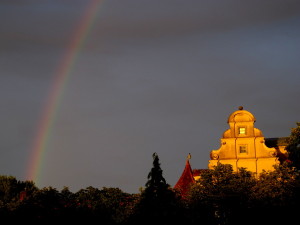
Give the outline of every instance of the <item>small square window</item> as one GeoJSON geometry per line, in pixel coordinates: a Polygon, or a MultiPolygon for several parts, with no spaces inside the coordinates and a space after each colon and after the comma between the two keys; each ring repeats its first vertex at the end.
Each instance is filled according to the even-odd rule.
{"type": "Polygon", "coordinates": [[[244,127],[240,127],[239,130],[239,134],[246,134],[246,128],[244,127]]]}
{"type": "Polygon", "coordinates": [[[239,147],[240,153],[247,153],[247,149],[246,145],[243,145],[239,147]]]}

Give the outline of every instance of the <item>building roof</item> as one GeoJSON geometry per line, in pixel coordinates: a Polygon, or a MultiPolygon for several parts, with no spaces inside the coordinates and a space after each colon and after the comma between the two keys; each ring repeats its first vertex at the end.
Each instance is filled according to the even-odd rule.
{"type": "Polygon", "coordinates": [[[189,186],[194,183],[195,183],[194,176],[193,178],[193,174],[189,161],[189,159],[187,159],[186,162],[186,164],[183,172],[181,176],[178,181],[174,187],[174,188],[179,190],[183,196],[184,195],[185,195],[188,190],[189,186]]]}
{"type": "Polygon", "coordinates": [[[265,138],[265,144],[269,147],[287,146],[288,144],[289,137],[279,137],[277,138],[265,138]]]}
{"type": "Polygon", "coordinates": [[[201,176],[202,173],[209,170],[210,169],[194,169],[192,170],[193,176],[193,177],[197,176],[201,176]]]}
{"type": "Polygon", "coordinates": [[[265,143],[267,147],[271,147],[276,149],[277,151],[277,156],[280,162],[281,163],[282,163],[288,159],[288,155],[286,151],[286,146],[288,145],[289,141],[289,137],[281,137],[277,138],[265,138],[265,143]]]}
{"type": "Polygon", "coordinates": [[[238,110],[232,113],[228,118],[228,123],[241,122],[253,122],[253,124],[256,120],[256,119],[253,114],[246,110],[245,111],[241,105],[238,110]]]}

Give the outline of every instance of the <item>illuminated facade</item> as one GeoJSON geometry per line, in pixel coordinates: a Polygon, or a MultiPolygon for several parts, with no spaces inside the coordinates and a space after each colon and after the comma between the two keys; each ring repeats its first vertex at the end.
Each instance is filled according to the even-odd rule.
{"type": "Polygon", "coordinates": [[[217,150],[212,150],[210,154],[211,161],[209,160],[208,168],[211,169],[219,163],[232,165],[233,170],[236,171],[242,167],[256,174],[260,174],[263,170],[270,171],[274,170],[274,165],[279,164],[278,153],[282,155],[285,152],[277,152],[284,150],[272,147],[267,147],[265,143],[265,139],[261,131],[253,126],[256,120],[254,116],[249,112],[240,107],[239,109],[231,114],[228,119],[229,129],[224,132],[221,141],[221,147],[217,150]]]}
{"type": "MultiPolygon", "coordinates": [[[[212,169],[220,163],[223,164],[230,164],[235,172],[242,167],[251,172],[256,176],[260,174],[263,170],[268,171],[274,171],[274,165],[276,165],[287,160],[287,156],[285,148],[287,144],[288,137],[272,138],[265,138],[260,130],[254,127],[254,124],[256,120],[254,115],[240,107],[239,109],[231,114],[228,119],[229,129],[224,132],[221,140],[221,147],[217,150],[212,150],[210,153],[210,158],[208,165],[208,169],[212,169]]],[[[207,169],[192,169],[189,161],[191,157],[190,153],[187,158],[185,167],[183,173],[174,187],[181,191],[182,195],[185,195],[190,185],[196,182],[201,177],[201,173],[207,169]]]]}

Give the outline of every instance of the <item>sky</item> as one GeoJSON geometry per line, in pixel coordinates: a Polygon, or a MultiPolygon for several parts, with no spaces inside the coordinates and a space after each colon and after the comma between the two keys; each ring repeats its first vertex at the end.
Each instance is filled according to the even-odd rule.
{"type": "Polygon", "coordinates": [[[192,155],[190,162],[193,169],[204,169],[208,167],[209,154],[211,150],[218,149],[223,132],[229,128],[227,122],[228,116],[242,106],[256,117],[255,127],[261,130],[266,138],[289,136],[292,128],[300,121],[300,60],[300,0],[97,0],[0,0],[0,174],[14,176],[19,180],[33,180],[39,188],[51,186],[59,190],[66,186],[74,192],[87,187],[116,187],[128,193],[138,193],[140,188],[144,187],[153,162],[152,155],[155,151],[159,157],[164,177],[169,185],[174,186],[182,173],[188,153],[192,155]]]}

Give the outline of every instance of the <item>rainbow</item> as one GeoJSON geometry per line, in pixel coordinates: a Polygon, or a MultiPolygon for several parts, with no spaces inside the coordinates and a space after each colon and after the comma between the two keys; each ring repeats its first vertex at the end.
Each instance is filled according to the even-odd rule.
{"type": "Polygon", "coordinates": [[[26,180],[30,180],[34,182],[38,185],[41,175],[42,166],[46,148],[48,143],[60,104],[63,97],[64,91],[72,73],[72,71],[82,48],[83,47],[93,25],[101,4],[105,0],[89,0],[78,25],[77,25],[73,36],[59,64],[58,68],[54,74],[54,79],[49,92],[44,108],[43,108],[41,117],[38,123],[36,134],[34,137],[32,147],[30,150],[29,162],[26,171],[26,180]]]}

